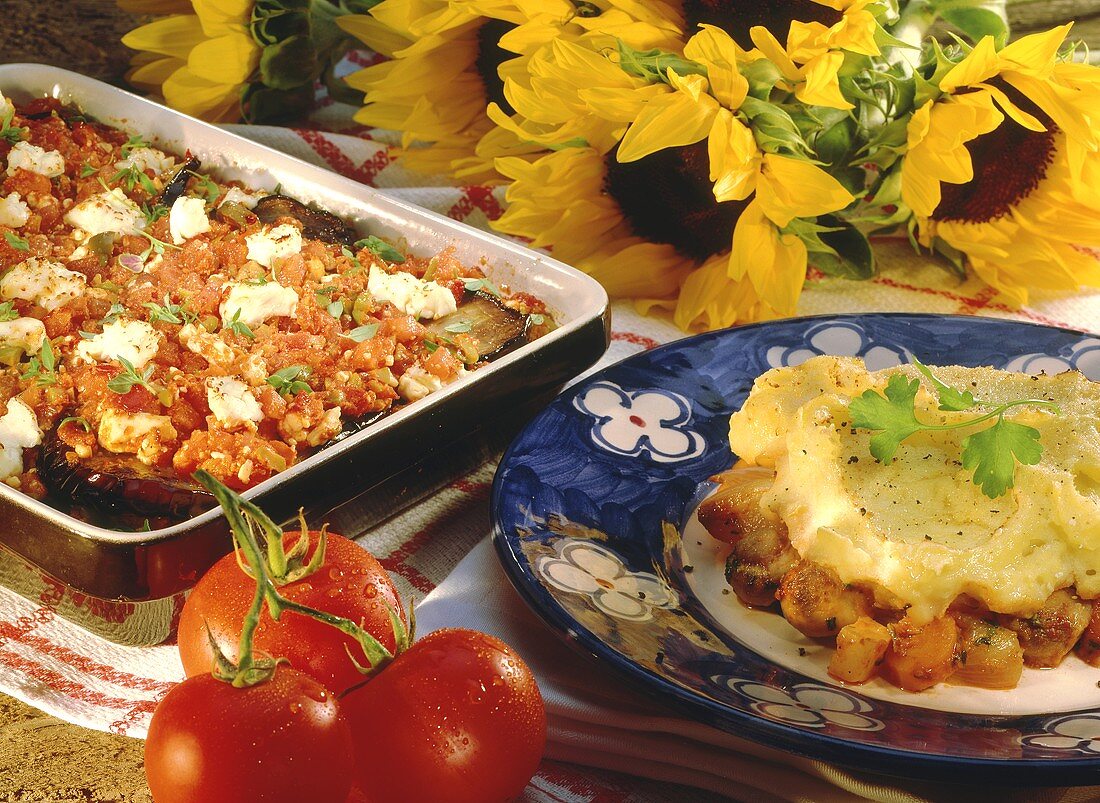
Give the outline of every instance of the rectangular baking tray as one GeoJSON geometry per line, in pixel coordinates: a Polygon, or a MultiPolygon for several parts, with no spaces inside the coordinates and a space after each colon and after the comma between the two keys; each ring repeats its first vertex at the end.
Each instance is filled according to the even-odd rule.
{"type": "MultiPolygon", "coordinates": [[[[564,264],[519,245],[394,198],[358,182],[225,131],[99,81],[59,68],[34,64],[0,64],[0,92],[18,102],[47,95],[77,105],[94,118],[150,140],[163,149],[179,154],[190,150],[214,176],[270,191],[280,184],[284,193],[339,215],[359,231],[405,244],[409,253],[428,256],[452,246],[465,264],[480,264],[493,281],[544,299],[560,328],[296,464],[245,493],[278,521],[292,517],[301,506],[319,514],[353,498],[381,518],[438,486],[462,466],[462,455],[484,455],[551,398],[565,381],[596,361],[608,345],[610,319],[606,293],[596,281],[564,264]]],[[[230,549],[225,521],[218,508],[162,530],[132,533],[92,526],[0,483],[0,543],[73,589],[105,600],[144,601],[165,599],[188,589],[211,563],[230,549]]]]}

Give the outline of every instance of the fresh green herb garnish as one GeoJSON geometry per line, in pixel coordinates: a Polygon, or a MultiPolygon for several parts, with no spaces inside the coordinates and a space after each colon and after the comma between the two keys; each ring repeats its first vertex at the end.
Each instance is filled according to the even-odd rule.
{"type": "Polygon", "coordinates": [[[158,220],[169,214],[169,208],[163,204],[147,201],[141,205],[141,210],[146,222],[146,226],[150,226],[158,220]]]}
{"type": "Polygon", "coordinates": [[[327,305],[327,312],[334,318],[338,319],[343,315],[344,309],[344,305],[342,301],[337,300],[332,302],[327,305]]]}
{"type": "Polygon", "coordinates": [[[467,333],[471,331],[471,324],[468,322],[457,322],[448,325],[444,328],[446,332],[454,334],[467,333]]]}
{"type": "Polygon", "coordinates": [[[423,342],[426,349],[429,353],[433,353],[439,348],[439,344],[427,340],[423,342]]]}
{"type": "Polygon", "coordinates": [[[26,370],[21,376],[22,379],[34,379],[39,386],[47,386],[56,384],[57,380],[56,370],[56,356],[49,340],[45,339],[37,355],[31,357],[26,370]]]}
{"type": "Polygon", "coordinates": [[[85,418],[78,416],[69,416],[64,418],[59,422],[58,427],[59,428],[65,424],[71,422],[79,425],[87,432],[91,432],[91,427],[89,423],[85,418]]]}
{"type": "Polygon", "coordinates": [[[536,326],[545,324],[545,316],[537,313],[533,313],[528,316],[528,320],[530,324],[536,326]]]}
{"type": "Polygon", "coordinates": [[[469,292],[484,291],[488,292],[495,296],[500,297],[502,294],[499,288],[487,278],[468,278],[463,280],[465,290],[469,292]]]}
{"type": "Polygon", "coordinates": [[[363,266],[354,253],[346,246],[341,246],[341,253],[353,262],[353,269],[349,272],[350,276],[363,270],[363,266]]]}
{"type": "Polygon", "coordinates": [[[150,323],[161,321],[176,324],[182,324],[187,319],[193,319],[194,316],[183,309],[181,305],[172,303],[167,293],[164,298],[164,304],[160,305],[150,302],[143,303],[143,306],[149,310],[149,314],[148,319],[150,323]]]}
{"type": "Polygon", "coordinates": [[[144,387],[156,396],[160,394],[163,388],[149,381],[153,373],[155,366],[151,364],[147,366],[143,373],[139,373],[131,362],[124,357],[118,356],[118,361],[122,366],[123,370],[110,379],[107,384],[108,389],[117,394],[126,394],[136,385],[144,387]]]}
{"type": "Polygon", "coordinates": [[[248,279],[243,282],[245,284],[255,286],[259,286],[267,284],[270,280],[265,276],[260,276],[254,278],[248,279]]]}
{"type": "Polygon", "coordinates": [[[123,158],[128,157],[133,150],[150,146],[149,142],[144,140],[140,135],[134,135],[129,137],[126,143],[120,148],[120,152],[123,158]]]}
{"type": "Polygon", "coordinates": [[[376,236],[371,235],[356,242],[355,247],[359,249],[366,249],[375,255],[391,263],[403,263],[406,257],[390,245],[376,236]]]}
{"type": "Polygon", "coordinates": [[[920,379],[909,380],[899,372],[890,376],[884,394],[870,389],[849,403],[853,427],[878,432],[870,438],[870,453],[882,463],[890,463],[900,444],[914,434],[924,431],[942,431],[974,426],[992,420],[992,425],[969,435],[962,442],[962,466],[973,473],[973,480],[988,497],[996,499],[1013,487],[1016,464],[1035,465],[1040,461],[1043,449],[1039,442],[1040,432],[1035,428],[1006,419],[1005,414],[1013,408],[1023,406],[1041,407],[1059,413],[1059,407],[1051,401],[1036,399],[1022,399],[999,404],[977,400],[971,392],[952,388],[935,376],[930,369],[914,359],[914,364],[936,389],[940,410],[952,412],[976,411],[975,416],[950,424],[935,425],[922,422],[916,416],[916,398],[920,385],[920,379]]]}
{"type": "Polygon", "coordinates": [[[139,185],[151,196],[157,194],[157,188],[151,179],[137,165],[132,165],[128,167],[121,169],[109,178],[108,181],[121,184],[129,191],[133,191],[135,186],[139,185]]]}
{"type": "Polygon", "coordinates": [[[116,301],[112,304],[107,313],[103,318],[101,322],[107,324],[115,321],[121,315],[127,312],[127,309],[120,303],[116,301]]]}
{"type": "Polygon", "coordinates": [[[240,319],[241,310],[237,309],[227,326],[230,330],[239,335],[244,336],[250,339],[255,339],[255,336],[248,325],[240,319]]]}
{"type": "Polygon", "coordinates": [[[29,251],[29,242],[10,231],[5,231],[4,234],[5,239],[9,245],[17,250],[24,251],[29,251]]]}
{"type": "Polygon", "coordinates": [[[98,172],[98,168],[86,163],[82,165],[80,174],[80,178],[86,178],[92,176],[98,172]]]}
{"type": "Polygon", "coordinates": [[[273,387],[283,396],[292,396],[302,392],[311,392],[313,388],[303,379],[311,374],[311,370],[308,366],[295,365],[283,368],[266,378],[266,382],[273,387]]]}
{"type": "Polygon", "coordinates": [[[357,342],[363,342],[372,339],[377,334],[380,324],[374,323],[360,326],[349,331],[345,336],[357,342]]]}
{"type": "Polygon", "coordinates": [[[14,320],[19,317],[19,313],[14,308],[14,301],[7,301],[0,304],[0,322],[4,322],[14,320]]]}
{"type": "Polygon", "coordinates": [[[212,205],[218,198],[221,194],[221,190],[217,184],[209,176],[192,171],[186,171],[199,182],[198,190],[205,196],[207,204],[212,205]]]}
{"type": "Polygon", "coordinates": [[[12,126],[11,124],[14,117],[14,108],[5,103],[5,112],[0,115],[0,138],[8,142],[13,145],[28,138],[29,132],[27,128],[23,127],[12,126]]]}

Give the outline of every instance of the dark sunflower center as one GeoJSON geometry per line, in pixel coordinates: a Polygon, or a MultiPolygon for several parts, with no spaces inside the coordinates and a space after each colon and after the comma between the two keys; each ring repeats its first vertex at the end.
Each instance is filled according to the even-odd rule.
{"type": "Polygon", "coordinates": [[[619,163],[613,152],[606,157],[605,191],[617,202],[634,235],[650,241],[672,245],[682,256],[698,261],[730,249],[733,227],[746,202],[715,202],[709,177],[709,163],[706,140],[689,146],[665,149],[634,162],[619,163]]]}
{"type": "Polygon", "coordinates": [[[1047,131],[1037,132],[1024,128],[1008,116],[996,130],[969,141],[966,146],[973,164],[975,178],[966,184],[941,183],[942,198],[931,217],[936,220],[981,223],[1003,216],[1036,189],[1044,177],[1055,155],[1055,137],[1058,130],[1048,115],[1011,86],[999,79],[989,82],[997,85],[1020,108],[1035,117],[1047,127],[1047,131]]]}
{"type": "Polygon", "coordinates": [[[791,21],[818,22],[830,27],[842,20],[842,12],[810,0],[684,0],[683,5],[685,17],[690,31],[694,31],[699,24],[709,24],[723,29],[745,50],[754,47],[749,36],[750,29],[755,26],[763,26],[781,42],[785,42],[791,21]]]}
{"type": "Polygon", "coordinates": [[[495,19],[488,19],[480,27],[477,35],[478,49],[475,65],[484,85],[487,102],[495,102],[510,116],[514,111],[504,96],[504,85],[499,75],[498,68],[506,61],[516,58],[516,54],[502,48],[499,44],[501,38],[516,27],[513,23],[495,19]]]}

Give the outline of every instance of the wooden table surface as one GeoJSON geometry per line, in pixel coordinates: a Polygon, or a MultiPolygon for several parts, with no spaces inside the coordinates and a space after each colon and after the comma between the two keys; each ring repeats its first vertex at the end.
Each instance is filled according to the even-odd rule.
{"type": "MultiPolygon", "coordinates": [[[[144,781],[141,741],[94,731],[65,723],[0,693],[0,801],[49,801],[56,803],[152,803],[144,781]]],[[[0,5],[0,59],[6,62],[37,62],[53,64],[122,86],[130,52],[118,40],[141,19],[118,10],[113,0],[4,0],[0,5]]],[[[1009,9],[1016,35],[1051,26],[1060,20],[1077,17],[1075,36],[1093,42],[1100,41],[1100,0],[1010,0],[1009,9]]]]}

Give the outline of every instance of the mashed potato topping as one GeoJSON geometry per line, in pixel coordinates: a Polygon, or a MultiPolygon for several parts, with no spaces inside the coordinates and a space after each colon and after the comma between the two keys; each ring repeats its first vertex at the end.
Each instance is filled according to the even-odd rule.
{"type": "MultiPolygon", "coordinates": [[[[920,433],[902,443],[892,464],[882,465],[869,452],[870,431],[852,429],[847,403],[867,389],[883,390],[891,373],[920,376],[911,366],[869,373],[858,359],[819,357],[796,367],[775,369],[760,376],[743,408],[731,418],[730,441],[733,452],[748,463],[774,468],[777,478],[761,502],[787,525],[791,545],[802,558],[835,571],[841,582],[868,588],[879,606],[908,610],[909,619],[919,625],[941,616],[960,595],[969,595],[992,611],[1026,616],[1038,610],[1055,590],[1075,586],[1080,598],[1100,597],[1100,386],[1075,373],[1039,378],[984,368],[937,368],[937,374],[951,386],[970,389],[978,398],[997,403],[1020,398],[1043,398],[1059,404],[1061,414],[1028,407],[1013,409],[1011,419],[1039,429],[1044,452],[1039,465],[1017,466],[1015,486],[995,501],[985,496],[960,463],[961,442],[974,428],[920,433]]],[[[916,415],[924,422],[949,423],[974,414],[938,411],[935,397],[923,386],[917,397],[916,415]]]]}

